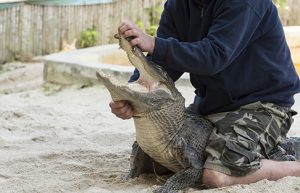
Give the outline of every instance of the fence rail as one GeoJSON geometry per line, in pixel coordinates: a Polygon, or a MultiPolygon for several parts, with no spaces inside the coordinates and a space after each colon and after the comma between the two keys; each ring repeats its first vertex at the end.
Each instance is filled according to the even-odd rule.
{"type": "MultiPolygon", "coordinates": [[[[64,40],[70,43],[75,39],[80,37],[80,33],[88,28],[95,26],[97,31],[99,32],[99,36],[97,40],[97,44],[106,44],[114,42],[112,34],[116,32],[117,27],[120,22],[125,19],[135,20],[140,19],[145,25],[149,19],[149,15],[147,10],[152,9],[159,3],[161,4],[166,0],[114,0],[101,4],[73,6],[51,6],[28,4],[21,3],[4,9],[0,9],[0,64],[18,57],[28,58],[32,56],[41,55],[57,52],[61,49],[61,45],[64,40]]],[[[288,25],[300,25],[300,11],[299,13],[300,4],[300,0],[286,0],[286,6],[279,8],[283,24],[288,25]]]]}

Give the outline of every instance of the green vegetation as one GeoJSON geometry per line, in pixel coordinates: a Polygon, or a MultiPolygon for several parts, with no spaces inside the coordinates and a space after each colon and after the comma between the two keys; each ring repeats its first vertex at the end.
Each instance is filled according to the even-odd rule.
{"type": "Polygon", "coordinates": [[[163,9],[163,7],[162,7],[160,2],[158,2],[153,8],[149,10],[150,22],[150,27],[147,29],[146,30],[147,33],[151,35],[155,35],[157,30],[160,19],[163,9]]]}
{"type": "Polygon", "coordinates": [[[286,5],[286,0],[273,0],[276,5],[281,8],[284,8],[286,5]]]}
{"type": "Polygon", "coordinates": [[[135,22],[135,23],[137,26],[138,27],[143,30],[145,30],[145,27],[143,21],[141,19],[137,19],[135,22]]]}
{"type": "Polygon", "coordinates": [[[151,25],[146,31],[146,33],[152,36],[156,35],[157,29],[158,29],[158,25],[151,25]]]}
{"type": "Polygon", "coordinates": [[[91,47],[96,45],[98,33],[95,26],[91,27],[93,28],[88,28],[85,30],[81,32],[79,42],[79,46],[82,48],[91,47]]]}
{"type": "Polygon", "coordinates": [[[148,20],[147,24],[149,23],[145,29],[145,25],[141,19],[137,19],[135,22],[137,26],[143,30],[148,34],[153,36],[157,34],[156,33],[160,19],[162,11],[163,11],[163,7],[162,7],[160,2],[157,2],[155,6],[147,10],[148,11],[149,21],[148,20]]]}
{"type": "Polygon", "coordinates": [[[285,25],[289,25],[290,21],[289,20],[289,7],[287,1],[288,0],[273,0],[273,1],[276,6],[277,7],[279,16],[284,26],[285,25]]]}

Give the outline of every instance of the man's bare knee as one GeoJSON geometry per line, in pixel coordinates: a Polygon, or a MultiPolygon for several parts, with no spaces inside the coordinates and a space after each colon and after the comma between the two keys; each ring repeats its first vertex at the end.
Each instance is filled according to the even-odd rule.
{"type": "Polygon", "coordinates": [[[262,161],[261,159],[262,164],[261,168],[256,171],[244,176],[231,176],[215,171],[207,169],[204,170],[203,175],[203,182],[208,188],[212,188],[221,187],[237,184],[247,184],[256,182],[263,179],[273,180],[277,180],[284,177],[289,176],[296,176],[300,177],[300,163],[296,161],[276,161],[263,159],[262,161]]]}
{"type": "Polygon", "coordinates": [[[208,169],[204,169],[203,176],[202,180],[205,186],[209,188],[215,188],[227,186],[230,184],[229,179],[230,181],[230,177],[228,175],[212,170],[208,169]]]}

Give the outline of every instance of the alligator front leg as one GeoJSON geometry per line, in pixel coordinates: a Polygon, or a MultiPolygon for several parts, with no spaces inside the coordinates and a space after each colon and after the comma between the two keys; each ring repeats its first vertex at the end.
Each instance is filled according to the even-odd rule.
{"type": "Polygon", "coordinates": [[[128,179],[137,177],[144,173],[155,173],[160,175],[164,175],[169,174],[172,172],[166,168],[162,166],[158,163],[154,161],[151,157],[142,150],[138,144],[137,141],[135,141],[132,146],[132,151],[130,159],[130,170],[128,174],[124,179],[124,180],[128,180],[128,179]]]}
{"type": "Polygon", "coordinates": [[[146,155],[135,140],[132,146],[132,150],[130,158],[130,169],[128,174],[124,179],[124,180],[128,180],[128,179],[137,177],[143,173],[144,173],[144,170],[145,164],[151,164],[150,160],[148,158],[147,153],[146,155]]]}
{"type": "Polygon", "coordinates": [[[200,182],[202,175],[202,169],[188,168],[186,169],[184,169],[176,173],[166,181],[166,182],[163,186],[158,189],[153,192],[155,193],[174,193],[178,192],[178,191],[194,185],[200,182]]]}

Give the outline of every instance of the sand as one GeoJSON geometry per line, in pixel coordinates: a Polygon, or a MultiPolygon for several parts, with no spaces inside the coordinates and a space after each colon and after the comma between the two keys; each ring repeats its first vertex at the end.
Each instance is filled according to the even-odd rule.
{"type": "MultiPolygon", "coordinates": [[[[106,193],[110,192],[123,193],[146,193],[150,192],[162,184],[161,180],[154,175],[144,175],[138,178],[126,182],[122,180],[129,168],[129,156],[131,149],[131,145],[135,138],[135,132],[132,120],[121,120],[112,115],[108,106],[110,99],[109,92],[102,86],[95,86],[84,88],[80,85],[65,87],[54,85],[44,85],[42,79],[43,63],[28,64],[17,63],[4,66],[4,70],[0,72],[0,176],[0,193],[19,193],[23,192],[30,193],[40,192],[45,193],[67,192],[90,193],[106,193]]],[[[268,192],[272,193],[293,192],[300,192],[300,178],[292,177],[288,177],[274,182],[265,180],[249,185],[240,185],[218,189],[207,190],[189,189],[184,192],[223,193],[249,193],[268,192]]],[[[192,100],[192,87],[179,87],[187,99],[187,103],[192,100]]],[[[289,135],[300,135],[299,127],[300,117],[296,116],[294,125],[289,135]]],[[[297,102],[295,109],[300,110],[300,106],[297,102]]],[[[300,96],[296,96],[296,101],[300,101],[300,96]]]]}

